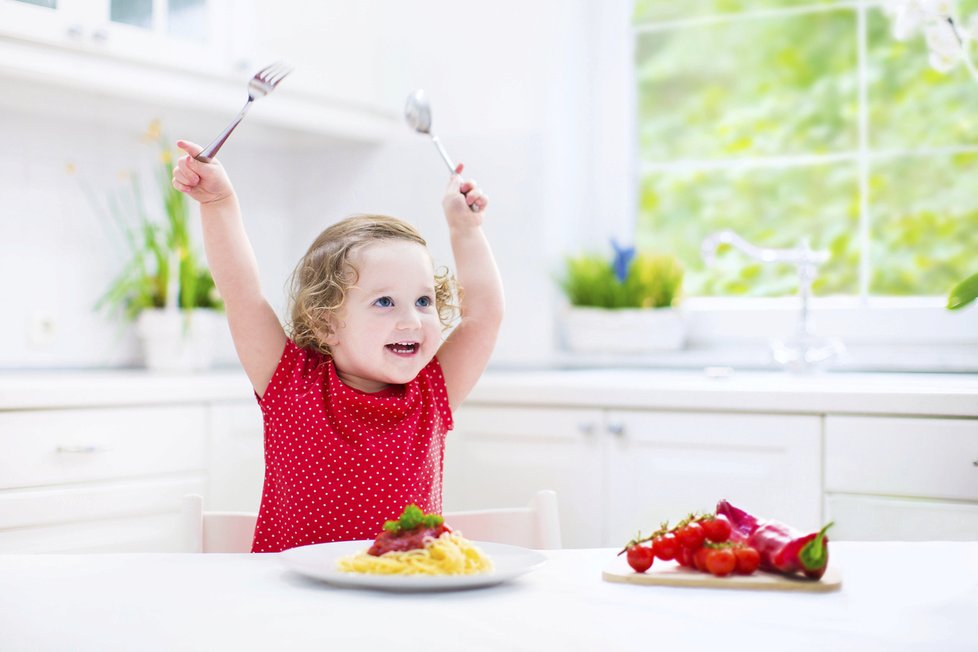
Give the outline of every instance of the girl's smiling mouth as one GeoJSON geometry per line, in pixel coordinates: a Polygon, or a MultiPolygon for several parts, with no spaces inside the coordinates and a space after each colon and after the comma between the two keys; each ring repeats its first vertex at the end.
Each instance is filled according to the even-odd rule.
{"type": "Polygon", "coordinates": [[[385,348],[398,355],[412,355],[418,352],[419,348],[419,344],[415,342],[399,342],[385,345],[385,348]]]}

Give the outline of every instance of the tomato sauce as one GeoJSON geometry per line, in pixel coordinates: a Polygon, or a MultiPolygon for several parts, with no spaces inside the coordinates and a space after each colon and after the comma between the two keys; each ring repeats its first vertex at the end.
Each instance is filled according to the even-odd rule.
{"type": "Polygon", "coordinates": [[[367,552],[371,555],[378,556],[388,552],[400,552],[424,548],[424,539],[428,537],[437,538],[443,533],[451,530],[443,524],[436,527],[419,527],[405,532],[393,533],[386,531],[381,532],[367,552]]]}

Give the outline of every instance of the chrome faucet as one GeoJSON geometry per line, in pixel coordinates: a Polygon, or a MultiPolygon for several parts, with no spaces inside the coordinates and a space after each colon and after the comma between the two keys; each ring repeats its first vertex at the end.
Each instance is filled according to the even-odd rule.
{"type": "Polygon", "coordinates": [[[829,251],[817,251],[812,249],[808,238],[802,238],[797,247],[790,249],[779,249],[759,247],[747,241],[731,230],[724,230],[707,235],[701,246],[701,254],[708,267],[714,262],[718,248],[723,244],[731,245],[753,259],[765,263],[786,263],[795,265],[798,275],[801,310],[797,331],[792,337],[771,341],[771,353],[775,361],[792,371],[809,372],[844,354],[845,348],[841,341],[835,338],[824,338],[816,335],[809,304],[812,293],[812,283],[817,275],[818,265],[827,261],[830,257],[829,251]]]}

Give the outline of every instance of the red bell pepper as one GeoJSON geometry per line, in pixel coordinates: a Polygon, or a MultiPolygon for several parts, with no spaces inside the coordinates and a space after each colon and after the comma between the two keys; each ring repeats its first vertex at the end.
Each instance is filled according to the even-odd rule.
{"type": "Polygon", "coordinates": [[[732,505],[725,500],[720,500],[715,513],[725,515],[732,524],[732,539],[743,542],[757,550],[760,555],[762,569],[787,575],[801,573],[812,579],[820,579],[825,572],[828,562],[828,539],[825,533],[832,523],[825,525],[820,531],[804,534],[785,524],[771,520],[762,520],[732,505]]]}

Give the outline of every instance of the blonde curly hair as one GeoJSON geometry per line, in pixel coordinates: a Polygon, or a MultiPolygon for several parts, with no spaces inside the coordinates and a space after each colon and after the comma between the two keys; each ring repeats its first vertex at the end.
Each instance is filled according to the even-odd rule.
{"type": "MultiPolygon", "coordinates": [[[[381,240],[399,240],[417,243],[427,248],[427,243],[413,226],[399,219],[387,216],[365,214],[351,216],[328,227],[313,242],[292,273],[291,280],[289,329],[293,340],[299,347],[314,349],[326,354],[331,353],[325,339],[334,332],[329,318],[340,310],[346,300],[347,292],[358,280],[358,271],[350,259],[359,248],[381,240]]],[[[443,266],[435,274],[435,304],[443,329],[449,328],[460,312],[458,302],[460,289],[455,279],[443,266]]]]}

